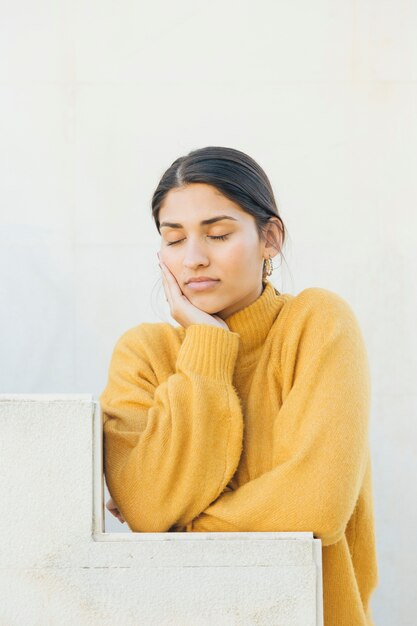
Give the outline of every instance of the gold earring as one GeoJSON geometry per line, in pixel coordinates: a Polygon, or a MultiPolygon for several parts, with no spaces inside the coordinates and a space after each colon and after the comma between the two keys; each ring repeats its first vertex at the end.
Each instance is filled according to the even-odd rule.
{"type": "Polygon", "coordinates": [[[269,258],[265,260],[265,263],[266,275],[269,276],[272,274],[274,268],[273,267],[271,257],[269,257],[269,258]]]}

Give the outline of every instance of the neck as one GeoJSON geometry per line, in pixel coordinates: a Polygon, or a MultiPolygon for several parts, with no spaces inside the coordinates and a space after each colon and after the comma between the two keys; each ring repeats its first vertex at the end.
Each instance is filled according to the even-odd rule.
{"type": "Polygon", "coordinates": [[[215,314],[221,318],[221,319],[225,320],[234,314],[250,305],[254,302],[260,297],[263,292],[266,283],[262,283],[262,284],[248,294],[243,298],[229,307],[220,311],[215,314]]]}
{"type": "Polygon", "coordinates": [[[281,309],[286,300],[289,296],[285,294],[280,294],[269,281],[265,281],[262,285],[262,290],[260,295],[249,304],[224,318],[230,331],[240,334],[240,356],[241,362],[244,362],[256,360],[258,351],[264,344],[272,325],[278,316],[281,309]]]}

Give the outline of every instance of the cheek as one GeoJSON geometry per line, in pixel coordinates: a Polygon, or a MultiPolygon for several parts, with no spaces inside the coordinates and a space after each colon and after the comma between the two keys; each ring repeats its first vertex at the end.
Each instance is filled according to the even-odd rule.
{"type": "Polygon", "coordinates": [[[247,241],[238,240],[228,247],[227,254],[225,258],[230,268],[235,267],[242,269],[242,267],[253,265],[254,261],[254,253],[250,247],[247,241]]]}

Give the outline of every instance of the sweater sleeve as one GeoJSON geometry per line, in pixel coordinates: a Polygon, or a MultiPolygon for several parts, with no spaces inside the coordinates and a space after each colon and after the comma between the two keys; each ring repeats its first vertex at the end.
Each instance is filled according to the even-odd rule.
{"type": "Polygon", "coordinates": [[[109,491],[131,530],[139,532],[165,532],[177,525],[183,526],[204,510],[224,489],[237,468],[242,450],[243,422],[240,401],[231,381],[239,347],[239,335],[223,328],[201,324],[192,324],[187,329],[177,355],[175,371],[159,384],[150,362],[159,349],[161,362],[166,358],[163,341],[153,346],[152,359],[148,357],[146,346],[152,339],[142,325],[123,334],[116,344],[111,359],[107,386],[100,396],[103,419],[104,451],[104,470],[109,491]]]}
{"type": "Polygon", "coordinates": [[[282,404],[274,421],[274,440],[272,469],[242,485],[236,490],[223,494],[186,527],[186,531],[310,531],[327,546],[341,539],[356,504],[368,461],[368,424],[370,404],[370,370],[362,334],[353,311],[345,300],[333,292],[317,288],[311,288],[302,292],[302,298],[294,298],[286,320],[281,355],[282,404]]]}

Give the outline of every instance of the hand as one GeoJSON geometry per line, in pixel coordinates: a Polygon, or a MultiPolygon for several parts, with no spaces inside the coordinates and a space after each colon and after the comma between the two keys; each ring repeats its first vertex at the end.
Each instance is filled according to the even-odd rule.
{"type": "Polygon", "coordinates": [[[111,496],[110,498],[106,504],[106,508],[122,523],[125,523],[125,520],[122,515],[117,506],[111,496]]]}
{"type": "Polygon", "coordinates": [[[162,272],[162,277],[166,298],[169,304],[172,316],[179,324],[185,328],[192,324],[207,324],[220,327],[230,330],[225,321],[216,315],[211,315],[194,306],[190,301],[183,293],[176,279],[164,262],[160,258],[158,253],[159,262],[162,272]]]}

